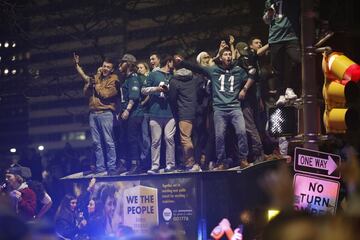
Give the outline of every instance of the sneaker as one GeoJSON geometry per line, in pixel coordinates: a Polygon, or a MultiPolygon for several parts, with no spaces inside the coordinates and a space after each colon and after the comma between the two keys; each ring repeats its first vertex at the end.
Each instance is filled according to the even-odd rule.
{"type": "Polygon", "coordinates": [[[170,173],[175,171],[177,169],[173,166],[167,166],[164,170],[165,173],[170,173]]]}
{"type": "Polygon", "coordinates": [[[292,88],[287,88],[285,92],[285,98],[288,100],[292,100],[297,99],[297,96],[294,92],[292,88]]]}
{"type": "Polygon", "coordinates": [[[153,168],[149,170],[146,172],[149,174],[158,174],[159,173],[159,169],[155,168],[153,168]]]}
{"type": "Polygon", "coordinates": [[[285,105],[287,102],[287,100],[284,95],[280,95],[279,99],[277,100],[275,104],[276,106],[285,105]]]}
{"type": "Polygon", "coordinates": [[[201,172],[202,170],[199,165],[200,164],[195,164],[190,168],[187,170],[190,172],[201,172]]]}

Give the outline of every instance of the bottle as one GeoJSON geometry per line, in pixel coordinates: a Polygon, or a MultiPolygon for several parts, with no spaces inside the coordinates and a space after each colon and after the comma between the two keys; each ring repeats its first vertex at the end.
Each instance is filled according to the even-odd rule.
{"type": "Polygon", "coordinates": [[[212,231],[210,235],[212,235],[210,236],[217,240],[221,238],[224,234],[224,230],[220,227],[222,226],[220,226],[219,225],[215,227],[212,231]]]}

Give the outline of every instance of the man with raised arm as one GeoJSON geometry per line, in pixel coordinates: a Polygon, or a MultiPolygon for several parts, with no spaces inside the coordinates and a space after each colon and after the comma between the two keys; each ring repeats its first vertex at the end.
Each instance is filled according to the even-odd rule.
{"type": "Polygon", "coordinates": [[[219,51],[219,58],[215,65],[206,68],[194,65],[184,62],[181,58],[176,56],[175,59],[176,63],[195,72],[203,74],[209,79],[211,80],[213,105],[214,111],[215,139],[217,162],[217,166],[214,170],[224,170],[230,167],[226,161],[225,146],[225,133],[227,125],[231,123],[234,126],[237,138],[237,142],[239,150],[240,166],[242,168],[249,166],[247,159],[248,149],[244,118],[241,108],[240,101],[245,98],[247,91],[254,82],[247,74],[245,70],[240,67],[236,66],[232,63],[232,53],[229,47],[225,47],[219,51]]]}
{"type": "Polygon", "coordinates": [[[113,73],[114,69],[114,65],[110,58],[105,58],[101,67],[99,67],[96,74],[92,77],[88,76],[83,70],[79,64],[80,60],[79,56],[74,54],[74,59],[76,70],[85,82],[84,91],[85,96],[89,97],[89,107],[90,111],[89,118],[90,129],[92,137],[94,149],[96,157],[96,169],[94,173],[106,172],[105,158],[107,161],[107,168],[109,176],[119,174],[118,170],[116,167],[116,155],[114,137],[114,131],[113,126],[115,118],[115,108],[117,95],[116,84],[118,80],[118,76],[113,73]],[[104,144],[104,149],[102,146],[102,141],[104,144]]]}

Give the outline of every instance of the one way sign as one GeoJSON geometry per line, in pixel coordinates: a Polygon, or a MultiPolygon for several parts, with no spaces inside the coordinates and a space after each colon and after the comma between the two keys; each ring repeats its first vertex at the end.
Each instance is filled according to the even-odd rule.
{"type": "Polygon", "coordinates": [[[308,173],[320,176],[324,176],[339,179],[340,177],[340,173],[339,168],[341,161],[339,155],[316,151],[308,149],[300,148],[297,147],[295,150],[295,162],[294,167],[295,171],[300,172],[308,173]]]}

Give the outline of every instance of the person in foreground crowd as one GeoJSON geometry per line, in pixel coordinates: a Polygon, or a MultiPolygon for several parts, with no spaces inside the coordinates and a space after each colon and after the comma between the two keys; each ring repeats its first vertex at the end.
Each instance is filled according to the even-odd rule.
{"type": "Polygon", "coordinates": [[[175,170],[175,144],[174,137],[176,129],[175,121],[170,107],[168,98],[166,93],[168,89],[169,82],[172,76],[173,64],[173,59],[171,56],[167,56],[161,59],[160,70],[151,72],[147,80],[147,85],[142,88],[142,93],[145,95],[150,95],[149,105],[150,127],[152,143],[151,148],[152,164],[151,169],[147,172],[150,174],[154,174],[159,172],[160,164],[160,153],[162,136],[164,133],[164,137],[166,145],[166,163],[165,172],[171,172],[175,170]]]}
{"type": "Polygon", "coordinates": [[[111,59],[105,58],[101,67],[99,67],[96,74],[92,77],[88,76],[79,65],[80,61],[80,57],[74,54],[74,59],[76,70],[85,82],[84,91],[85,96],[89,97],[89,106],[90,110],[89,119],[90,129],[96,157],[96,169],[94,173],[106,172],[105,158],[107,162],[108,175],[115,175],[124,172],[123,168],[116,169],[116,153],[114,137],[114,125],[117,93],[116,85],[118,81],[118,76],[113,73],[114,69],[114,65],[111,59]],[[104,144],[104,149],[102,146],[102,141],[104,144]]]}
{"type": "Polygon", "coordinates": [[[122,58],[119,67],[119,71],[123,74],[125,78],[124,82],[121,87],[122,89],[122,94],[121,98],[125,100],[121,105],[121,112],[118,117],[125,121],[128,121],[127,126],[127,132],[129,147],[129,158],[131,162],[131,168],[127,174],[137,174],[142,172],[140,161],[140,154],[142,139],[141,132],[142,128],[143,114],[143,109],[141,103],[141,80],[136,72],[136,59],[133,55],[129,54],[125,54],[122,58]]]}
{"type": "Polygon", "coordinates": [[[90,199],[87,208],[87,223],[84,229],[84,233],[91,239],[101,239],[105,234],[105,224],[104,207],[101,201],[99,200],[94,199],[90,199]]]}
{"type": "Polygon", "coordinates": [[[32,220],[35,215],[36,211],[36,195],[33,190],[30,189],[23,176],[24,176],[23,172],[21,167],[11,167],[6,171],[5,178],[8,188],[8,193],[10,197],[12,204],[16,214],[22,219],[26,221],[32,220]]]}
{"type": "Polygon", "coordinates": [[[240,101],[245,98],[247,89],[253,84],[254,80],[250,78],[244,70],[237,66],[233,65],[232,60],[232,53],[229,47],[223,47],[219,53],[219,62],[212,67],[208,68],[203,68],[184,62],[180,57],[176,57],[176,62],[179,62],[180,66],[187,68],[195,72],[200,72],[205,75],[211,80],[212,88],[212,95],[214,112],[215,134],[215,141],[217,161],[217,166],[215,170],[224,170],[230,167],[226,162],[225,145],[225,132],[227,125],[231,123],[235,129],[239,151],[240,165],[241,169],[250,165],[247,160],[248,154],[248,149],[245,125],[244,119],[240,104],[240,101]]]}
{"type": "Polygon", "coordinates": [[[42,183],[35,180],[30,180],[32,181],[28,181],[28,185],[30,189],[32,189],[36,195],[37,203],[36,215],[34,215],[35,220],[36,219],[40,219],[44,218],[46,214],[50,209],[53,203],[52,199],[46,191],[42,183]]]}
{"type": "Polygon", "coordinates": [[[85,227],[87,223],[85,219],[80,214],[77,210],[77,199],[74,195],[66,194],[61,202],[61,203],[57,210],[55,217],[55,224],[57,233],[62,237],[72,239],[79,234],[81,229],[85,227]]]}

